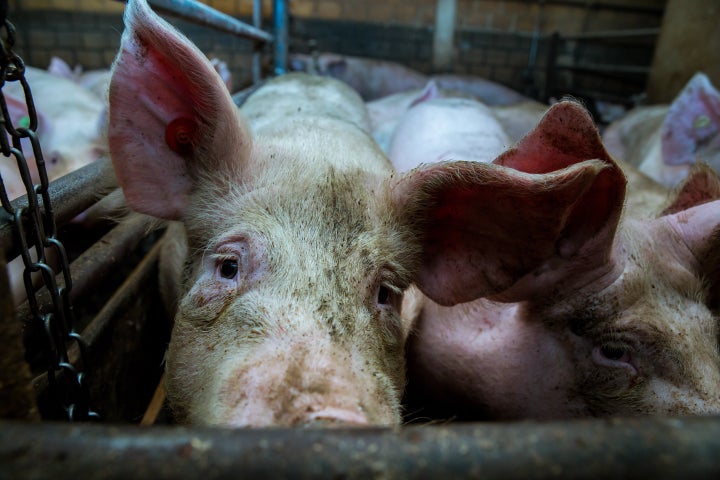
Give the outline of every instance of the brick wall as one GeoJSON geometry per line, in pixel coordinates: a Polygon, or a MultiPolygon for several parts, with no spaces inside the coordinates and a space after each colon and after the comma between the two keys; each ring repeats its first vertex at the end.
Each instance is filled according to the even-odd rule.
{"type": "MultiPolygon", "coordinates": [[[[575,84],[581,76],[578,72],[563,71],[554,76],[554,85],[545,85],[549,34],[556,32],[567,35],[614,30],[659,27],[665,0],[609,0],[588,2],[584,0],[544,1],[541,7],[534,0],[458,0],[453,72],[479,75],[523,91],[539,93],[562,90],[566,84],[575,84]],[[533,50],[537,53],[533,64],[530,59],[533,50]]],[[[291,19],[291,51],[307,51],[312,43],[320,50],[395,60],[427,73],[432,69],[432,43],[436,0],[288,0],[291,19]]],[[[10,18],[19,30],[18,51],[28,64],[45,67],[53,54],[73,64],[82,64],[86,69],[108,67],[119,45],[123,4],[112,0],[10,0],[10,18]]],[[[247,42],[169,17],[171,21],[190,37],[206,54],[220,58],[230,65],[237,89],[250,82],[250,47],[247,42]]],[[[569,42],[562,45],[561,58],[575,62],[582,60],[649,66],[652,56],[654,38],[638,41],[621,41],[569,42]]],[[[248,22],[253,0],[206,0],[207,4],[248,22]]],[[[613,87],[621,96],[636,93],[644,88],[644,75],[633,75],[629,80],[620,78],[613,87]]],[[[263,0],[266,24],[270,19],[272,0],[263,0]]]]}

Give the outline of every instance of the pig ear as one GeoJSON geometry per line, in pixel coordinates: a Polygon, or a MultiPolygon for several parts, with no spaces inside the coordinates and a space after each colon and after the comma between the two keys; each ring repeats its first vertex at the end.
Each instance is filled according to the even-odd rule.
{"type": "Polygon", "coordinates": [[[502,154],[494,163],[511,167],[529,173],[541,173],[552,172],[589,159],[596,159],[608,166],[594,180],[593,184],[569,211],[562,234],[558,239],[562,256],[569,258],[581,250],[587,253],[590,248],[594,249],[592,256],[603,262],[609,253],[616,228],[622,212],[625,197],[626,179],[620,168],[605,150],[596,127],[587,111],[577,103],[570,101],[561,101],[550,108],[536,127],[513,148],[502,154]]]}
{"type": "Polygon", "coordinates": [[[48,72],[51,74],[61,78],[65,78],[72,81],[77,82],[77,76],[66,62],[58,57],[53,56],[48,67],[48,72]]]}
{"type": "Polygon", "coordinates": [[[594,183],[605,167],[600,161],[587,161],[553,173],[535,175],[500,166],[475,162],[445,162],[420,167],[402,176],[392,190],[393,202],[400,207],[400,215],[417,223],[421,242],[421,258],[416,284],[429,298],[442,305],[451,305],[468,301],[504,290],[555,252],[557,239],[561,236],[567,216],[575,203],[594,183]]]}
{"type": "Polygon", "coordinates": [[[720,214],[720,199],[698,205],[661,218],[660,221],[666,221],[674,226],[673,230],[678,233],[693,255],[697,262],[696,270],[704,279],[708,287],[708,302],[711,308],[720,308],[720,214]]]}
{"type": "Polygon", "coordinates": [[[143,0],[134,0],[127,5],[124,18],[126,26],[119,53],[114,64],[109,93],[109,118],[108,137],[111,156],[118,179],[130,206],[137,211],[168,219],[177,219],[182,216],[191,193],[200,179],[220,182],[221,177],[231,181],[239,180],[240,170],[249,148],[249,135],[223,82],[205,56],[187,39],[154,13],[143,0]]]}
{"type": "Polygon", "coordinates": [[[430,80],[425,86],[422,92],[413,100],[408,108],[412,108],[412,107],[424,102],[440,97],[439,90],[435,80],[430,80]]]}
{"type": "Polygon", "coordinates": [[[671,105],[663,123],[661,133],[661,149],[664,163],[674,165],[695,164],[698,147],[720,137],[720,93],[713,86],[707,76],[700,72],[695,74],[671,105]]]}
{"type": "Polygon", "coordinates": [[[685,181],[677,190],[669,206],[665,208],[661,215],[667,215],[679,212],[707,202],[720,199],[720,179],[717,174],[712,168],[705,164],[700,163],[693,166],[685,181]]]}

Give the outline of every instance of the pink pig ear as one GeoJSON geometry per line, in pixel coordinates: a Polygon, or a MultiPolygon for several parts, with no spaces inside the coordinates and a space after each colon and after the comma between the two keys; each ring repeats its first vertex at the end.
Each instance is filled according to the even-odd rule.
{"type": "Polygon", "coordinates": [[[416,284],[427,296],[441,305],[453,305],[505,290],[526,274],[532,271],[555,252],[557,240],[562,234],[566,219],[574,204],[594,183],[605,167],[601,162],[590,160],[553,173],[535,175],[496,165],[473,162],[444,162],[420,167],[405,174],[392,189],[394,203],[400,208],[400,215],[418,224],[422,252],[416,284]]]}
{"type": "Polygon", "coordinates": [[[440,97],[440,93],[439,89],[435,80],[430,80],[425,86],[420,94],[413,100],[408,108],[412,108],[412,107],[424,102],[440,97]]]}
{"type": "Polygon", "coordinates": [[[187,39],[154,13],[144,0],[134,0],[127,5],[124,18],[126,27],[122,37],[121,49],[115,61],[109,93],[109,117],[108,134],[110,153],[117,176],[130,206],[137,211],[168,219],[177,219],[181,217],[199,178],[239,180],[243,160],[247,159],[250,138],[244,123],[240,118],[225,85],[204,55],[187,39]]]}
{"type": "Polygon", "coordinates": [[[675,225],[675,229],[696,258],[700,272],[708,285],[709,303],[715,308],[720,308],[720,178],[714,170],[705,164],[695,164],[684,182],[678,189],[672,202],[663,212],[660,221],[666,221],[675,225]]]}
{"type": "MultiPolygon", "coordinates": [[[[558,240],[562,242],[561,256],[569,257],[582,249],[594,248],[594,257],[601,261],[607,258],[622,211],[625,197],[626,179],[621,170],[604,148],[596,126],[585,109],[574,101],[562,101],[551,107],[534,130],[521,140],[515,148],[509,150],[496,159],[494,163],[511,167],[528,173],[541,173],[552,172],[589,159],[597,159],[609,167],[601,172],[583,197],[578,199],[568,215],[562,235],[558,240]]],[[[537,206],[545,209],[553,206],[537,206]]]]}
{"type": "Polygon", "coordinates": [[[661,133],[661,149],[664,163],[671,165],[690,165],[696,163],[696,153],[700,146],[708,144],[716,145],[720,144],[720,93],[713,86],[707,76],[700,72],[695,74],[672,103],[663,123],[661,133]]]}
{"type": "Polygon", "coordinates": [[[720,179],[717,174],[712,168],[705,164],[700,163],[693,166],[688,176],[683,183],[677,190],[672,201],[664,210],[660,215],[667,215],[679,212],[711,201],[720,199],[720,179]]]}

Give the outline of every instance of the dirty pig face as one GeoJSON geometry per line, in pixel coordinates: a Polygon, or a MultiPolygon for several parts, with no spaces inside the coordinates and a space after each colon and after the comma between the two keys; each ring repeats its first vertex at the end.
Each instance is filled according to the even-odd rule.
{"type": "Polygon", "coordinates": [[[187,225],[199,225],[197,229],[189,228],[191,251],[199,252],[193,257],[188,292],[181,303],[168,355],[168,371],[183,372],[168,379],[168,395],[179,418],[194,422],[240,426],[293,425],[310,423],[391,424],[399,422],[399,398],[404,384],[404,342],[409,326],[403,325],[398,311],[402,291],[409,285],[410,273],[406,268],[408,244],[387,210],[379,207],[375,198],[363,194],[367,180],[351,175],[346,179],[331,172],[319,186],[292,189],[279,196],[276,188],[234,195],[234,202],[223,202],[190,218],[187,225]],[[203,232],[209,214],[217,220],[221,234],[208,240],[203,232]],[[237,208],[222,207],[233,203],[237,208]]]}

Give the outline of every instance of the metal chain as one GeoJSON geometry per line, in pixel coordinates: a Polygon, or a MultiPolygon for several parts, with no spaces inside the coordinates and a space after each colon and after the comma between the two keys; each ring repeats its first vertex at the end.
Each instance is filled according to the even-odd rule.
{"type": "Polygon", "coordinates": [[[15,209],[9,200],[3,179],[0,173],[0,200],[7,219],[12,223],[14,234],[19,245],[24,266],[23,277],[29,304],[35,325],[28,326],[45,332],[45,340],[25,347],[29,350],[43,350],[43,357],[47,362],[47,376],[51,396],[59,407],[66,412],[70,421],[98,419],[99,415],[90,408],[89,392],[86,375],[70,362],[68,355],[68,345],[73,341],[78,346],[81,364],[87,373],[89,366],[86,360],[86,346],[81,337],[73,328],[74,322],[73,308],[69,296],[72,286],[72,282],[65,248],[56,237],[57,231],[48,188],[49,183],[42,153],[36,134],[37,126],[37,116],[30,88],[24,76],[25,66],[21,58],[14,53],[15,31],[13,25],[2,16],[0,26],[0,118],[7,135],[0,130],[0,151],[5,161],[15,161],[27,193],[28,207],[15,209]],[[20,82],[28,115],[20,125],[13,125],[2,89],[6,82],[20,82]],[[39,271],[52,300],[52,305],[39,305],[31,275],[39,271]],[[21,145],[21,139],[28,139],[36,161],[40,184],[34,185],[21,145]],[[48,263],[46,252],[54,251],[59,264],[57,273],[48,263]],[[55,275],[62,272],[63,285],[58,286],[55,275]]]}

